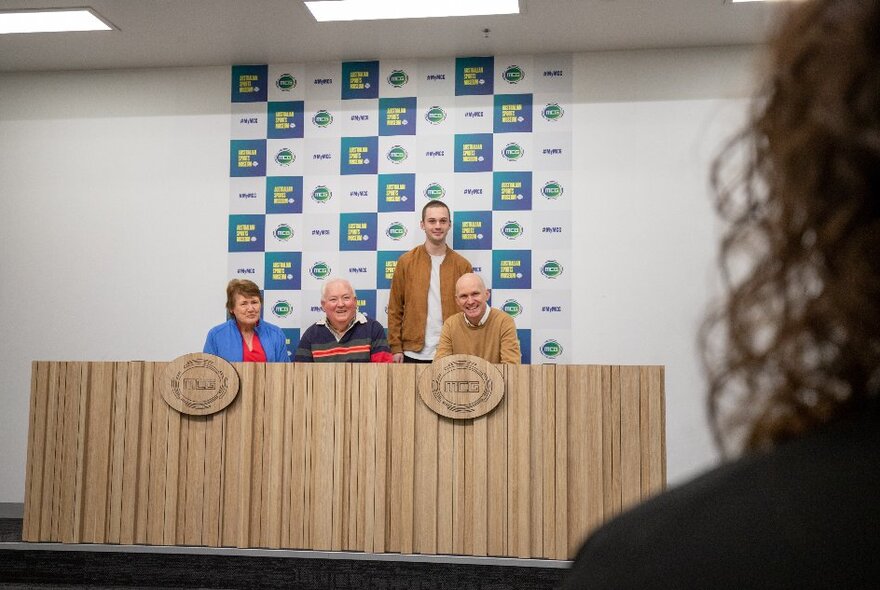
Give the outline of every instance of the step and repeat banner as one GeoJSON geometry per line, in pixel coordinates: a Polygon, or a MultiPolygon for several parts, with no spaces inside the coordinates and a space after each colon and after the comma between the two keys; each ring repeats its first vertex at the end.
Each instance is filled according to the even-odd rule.
{"type": "Polygon", "coordinates": [[[250,278],[264,289],[264,318],[283,328],[294,351],[301,331],[321,317],[320,287],[330,277],[345,277],[355,286],[361,311],[387,325],[386,307],[397,257],[426,239],[419,225],[422,206],[430,200],[444,201],[453,213],[449,244],[470,261],[492,291],[491,304],[514,317],[525,363],[568,363],[571,338],[571,249],[572,55],[341,62],[314,64],[246,65],[232,66],[230,163],[229,278],[250,278]]]}

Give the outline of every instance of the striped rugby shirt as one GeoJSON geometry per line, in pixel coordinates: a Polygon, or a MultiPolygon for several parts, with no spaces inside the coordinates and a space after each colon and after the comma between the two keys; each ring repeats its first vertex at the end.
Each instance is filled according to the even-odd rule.
{"type": "Polygon", "coordinates": [[[386,337],[385,329],[380,322],[370,319],[358,311],[345,333],[338,337],[330,327],[325,317],[309,327],[301,337],[295,356],[296,362],[392,362],[393,358],[386,337]]]}

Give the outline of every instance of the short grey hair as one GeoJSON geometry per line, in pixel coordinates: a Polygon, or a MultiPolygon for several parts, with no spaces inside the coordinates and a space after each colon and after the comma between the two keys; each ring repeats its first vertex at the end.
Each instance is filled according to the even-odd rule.
{"type": "Polygon", "coordinates": [[[356,292],[349,281],[343,278],[332,278],[322,284],[320,296],[322,303],[326,298],[326,292],[330,285],[338,283],[341,283],[347,286],[350,291],[355,299],[358,298],[356,292]]]}

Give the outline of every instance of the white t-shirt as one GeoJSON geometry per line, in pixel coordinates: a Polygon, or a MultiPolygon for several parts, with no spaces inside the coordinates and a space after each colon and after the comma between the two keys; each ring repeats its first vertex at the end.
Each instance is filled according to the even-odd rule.
{"type": "Polygon", "coordinates": [[[438,344],[443,323],[440,287],[440,267],[445,258],[445,254],[441,255],[431,255],[432,266],[428,291],[427,314],[424,347],[419,352],[406,351],[404,355],[421,360],[432,360],[438,344]]]}

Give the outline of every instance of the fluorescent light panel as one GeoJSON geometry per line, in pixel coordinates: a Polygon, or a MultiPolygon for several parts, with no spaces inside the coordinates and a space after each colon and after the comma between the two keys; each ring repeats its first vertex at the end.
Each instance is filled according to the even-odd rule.
{"type": "Polygon", "coordinates": [[[103,31],[112,30],[112,27],[105,22],[89,9],[82,8],[80,9],[54,9],[37,11],[31,10],[0,12],[0,34],[60,32],[85,31],[103,31]]]}
{"type": "Polygon", "coordinates": [[[461,16],[477,16],[519,13],[519,0],[440,0],[436,1],[422,0],[325,0],[323,1],[306,1],[305,4],[318,22],[372,20],[409,19],[461,16]]]}

